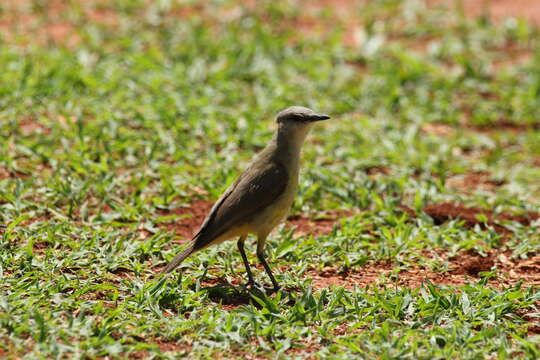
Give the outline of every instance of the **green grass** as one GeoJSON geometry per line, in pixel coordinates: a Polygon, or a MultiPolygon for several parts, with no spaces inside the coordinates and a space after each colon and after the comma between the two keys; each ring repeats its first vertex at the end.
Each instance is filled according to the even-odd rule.
{"type": "MultiPolygon", "coordinates": [[[[503,275],[497,268],[459,287],[425,283],[418,289],[398,286],[399,271],[417,266],[444,274],[448,264],[421,251],[435,248],[454,255],[469,250],[481,253],[497,249],[519,259],[536,256],[540,248],[540,224],[509,224],[514,234],[505,238],[491,229],[470,228],[456,220],[439,226],[420,210],[427,204],[449,201],[514,214],[540,210],[540,131],[536,127],[540,117],[540,32],[525,22],[513,19],[502,22],[466,18],[455,9],[425,8],[421,1],[372,1],[350,10],[358,22],[359,46],[343,46],[347,30],[332,19],[332,10],[307,10],[295,1],[263,1],[254,9],[240,7],[235,1],[209,1],[192,16],[178,17],[182,9],[194,7],[195,2],[154,2],[120,0],[108,6],[119,25],[112,26],[89,20],[85,5],[72,0],[61,13],[47,12],[47,2],[35,1],[15,11],[34,18],[28,28],[14,26],[0,41],[0,223],[8,226],[0,232],[0,357],[37,359],[60,358],[174,358],[189,354],[191,358],[247,357],[265,358],[494,359],[540,357],[540,335],[528,330],[540,317],[540,290],[517,281],[510,286],[493,286],[488,279],[503,275]],[[161,225],[182,219],[162,213],[200,199],[214,201],[272,135],[274,113],[291,104],[301,104],[332,115],[335,119],[315,129],[304,149],[300,191],[291,213],[315,217],[329,210],[354,210],[330,235],[295,235],[283,226],[271,235],[267,251],[278,280],[289,290],[270,297],[238,287],[208,288],[206,281],[245,282],[244,266],[233,242],[193,255],[171,278],[159,280],[150,276],[179,250],[180,239],[161,225]],[[308,275],[329,266],[358,271],[376,262],[388,262],[395,271],[369,286],[321,288],[308,275]],[[445,186],[446,179],[473,171],[486,171],[506,183],[495,191],[475,189],[468,192],[445,186]],[[78,42],[70,45],[46,35],[44,25],[57,22],[70,23],[78,42]],[[453,131],[443,136],[425,132],[429,123],[447,124],[453,131]],[[319,19],[322,29],[297,29],[299,17],[319,19]],[[413,220],[396,207],[403,203],[420,212],[413,220]],[[386,166],[388,174],[368,175],[366,168],[386,166]],[[516,61],[519,53],[531,54],[527,61],[516,61]]],[[[252,243],[248,245],[251,261],[256,262],[252,243]]],[[[261,267],[254,274],[266,282],[261,267]]]]}

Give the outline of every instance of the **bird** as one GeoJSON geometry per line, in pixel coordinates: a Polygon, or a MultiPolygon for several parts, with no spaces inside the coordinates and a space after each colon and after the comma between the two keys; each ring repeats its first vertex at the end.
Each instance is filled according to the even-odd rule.
{"type": "Polygon", "coordinates": [[[162,274],[169,273],[177,267],[189,256],[212,245],[238,237],[237,246],[245,266],[248,279],[246,287],[261,287],[255,281],[244,248],[244,243],[249,233],[257,235],[257,246],[256,253],[273,285],[272,291],[278,291],[280,287],[273,274],[265,258],[264,251],[265,243],[269,234],[287,215],[292,205],[298,186],[301,148],[311,128],[319,121],[330,119],[327,114],[319,114],[308,108],[301,106],[291,106],[279,112],[276,117],[277,131],[264,149],[257,154],[245,170],[214,204],[202,224],[185,249],[175,256],[165,268],[159,272],[162,274]]]}

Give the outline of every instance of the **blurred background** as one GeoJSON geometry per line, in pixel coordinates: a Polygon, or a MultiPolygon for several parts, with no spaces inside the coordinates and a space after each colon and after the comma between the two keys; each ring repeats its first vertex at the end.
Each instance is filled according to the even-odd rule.
{"type": "MultiPolygon", "coordinates": [[[[351,0],[289,1],[44,1],[4,0],[0,6],[1,63],[0,114],[4,174],[49,175],[62,171],[81,179],[81,185],[65,184],[66,189],[100,186],[102,178],[114,174],[128,178],[145,176],[135,192],[160,193],[166,200],[194,194],[193,186],[215,197],[236,172],[234,164],[241,163],[266,142],[272,131],[271,120],[277,111],[292,104],[300,104],[333,114],[338,120],[315,133],[317,146],[306,148],[308,172],[305,192],[331,207],[367,206],[367,193],[357,188],[355,179],[364,184],[366,170],[383,178],[374,187],[388,180],[397,190],[396,197],[416,197],[421,204],[428,193],[453,192],[445,186],[447,176],[464,175],[453,182],[459,186],[488,187],[513,180],[506,188],[521,199],[537,199],[540,151],[538,129],[540,81],[537,52],[538,32],[534,24],[538,19],[537,5],[524,1],[426,1],[414,0],[355,1],[351,0]],[[214,169],[214,165],[225,163],[231,166],[214,169]]],[[[79,205],[88,199],[74,190],[72,202],[79,205]]],[[[65,194],[43,193],[64,203],[65,194]]]]}
{"type": "Polygon", "coordinates": [[[337,352],[345,358],[473,358],[538,357],[540,172],[540,1],[526,0],[259,0],[158,1],[140,0],[0,0],[0,223],[7,226],[0,231],[0,356],[50,358],[57,356],[88,358],[165,358],[192,351],[202,358],[273,356],[275,352],[327,358],[337,352]],[[267,249],[279,280],[297,297],[293,306],[281,297],[250,307],[249,298],[200,291],[202,286],[243,283],[242,265],[234,244],[209,249],[190,259],[187,271],[159,284],[147,280],[194,232],[213,202],[273,135],[275,113],[289,105],[305,105],[334,118],[315,128],[304,148],[300,189],[288,223],[271,236],[267,249]],[[425,286],[425,279],[446,287],[425,286]]]}

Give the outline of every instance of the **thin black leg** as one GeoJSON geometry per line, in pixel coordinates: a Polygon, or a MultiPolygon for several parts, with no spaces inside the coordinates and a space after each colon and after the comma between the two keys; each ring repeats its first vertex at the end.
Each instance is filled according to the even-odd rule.
{"type": "Polygon", "coordinates": [[[244,243],[246,238],[246,236],[241,236],[238,241],[237,244],[239,250],[243,261],[245,266],[248,277],[248,282],[245,286],[252,286],[257,285],[254,280],[247,257],[245,253],[244,247],[244,243]]]}
{"type": "Polygon", "coordinates": [[[276,292],[281,288],[275,279],[269,266],[264,256],[264,245],[266,240],[266,236],[263,237],[259,236],[258,241],[257,252],[257,256],[259,260],[262,264],[271,281],[273,285],[273,291],[276,292]]]}

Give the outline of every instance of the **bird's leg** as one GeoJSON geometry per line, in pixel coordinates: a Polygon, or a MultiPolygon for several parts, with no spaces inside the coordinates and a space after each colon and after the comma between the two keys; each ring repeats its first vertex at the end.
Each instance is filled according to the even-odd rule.
{"type": "Polygon", "coordinates": [[[254,280],[247,257],[244,250],[244,244],[246,237],[246,235],[241,235],[237,243],[238,248],[245,266],[248,277],[248,281],[246,285],[246,287],[254,286],[259,287],[259,286],[254,280]]]}
{"type": "Polygon", "coordinates": [[[257,256],[260,262],[261,262],[273,285],[273,289],[272,290],[273,292],[277,292],[280,288],[279,284],[277,282],[274,277],[270,268],[264,256],[264,248],[267,235],[259,235],[258,237],[257,250],[257,256]]]}

